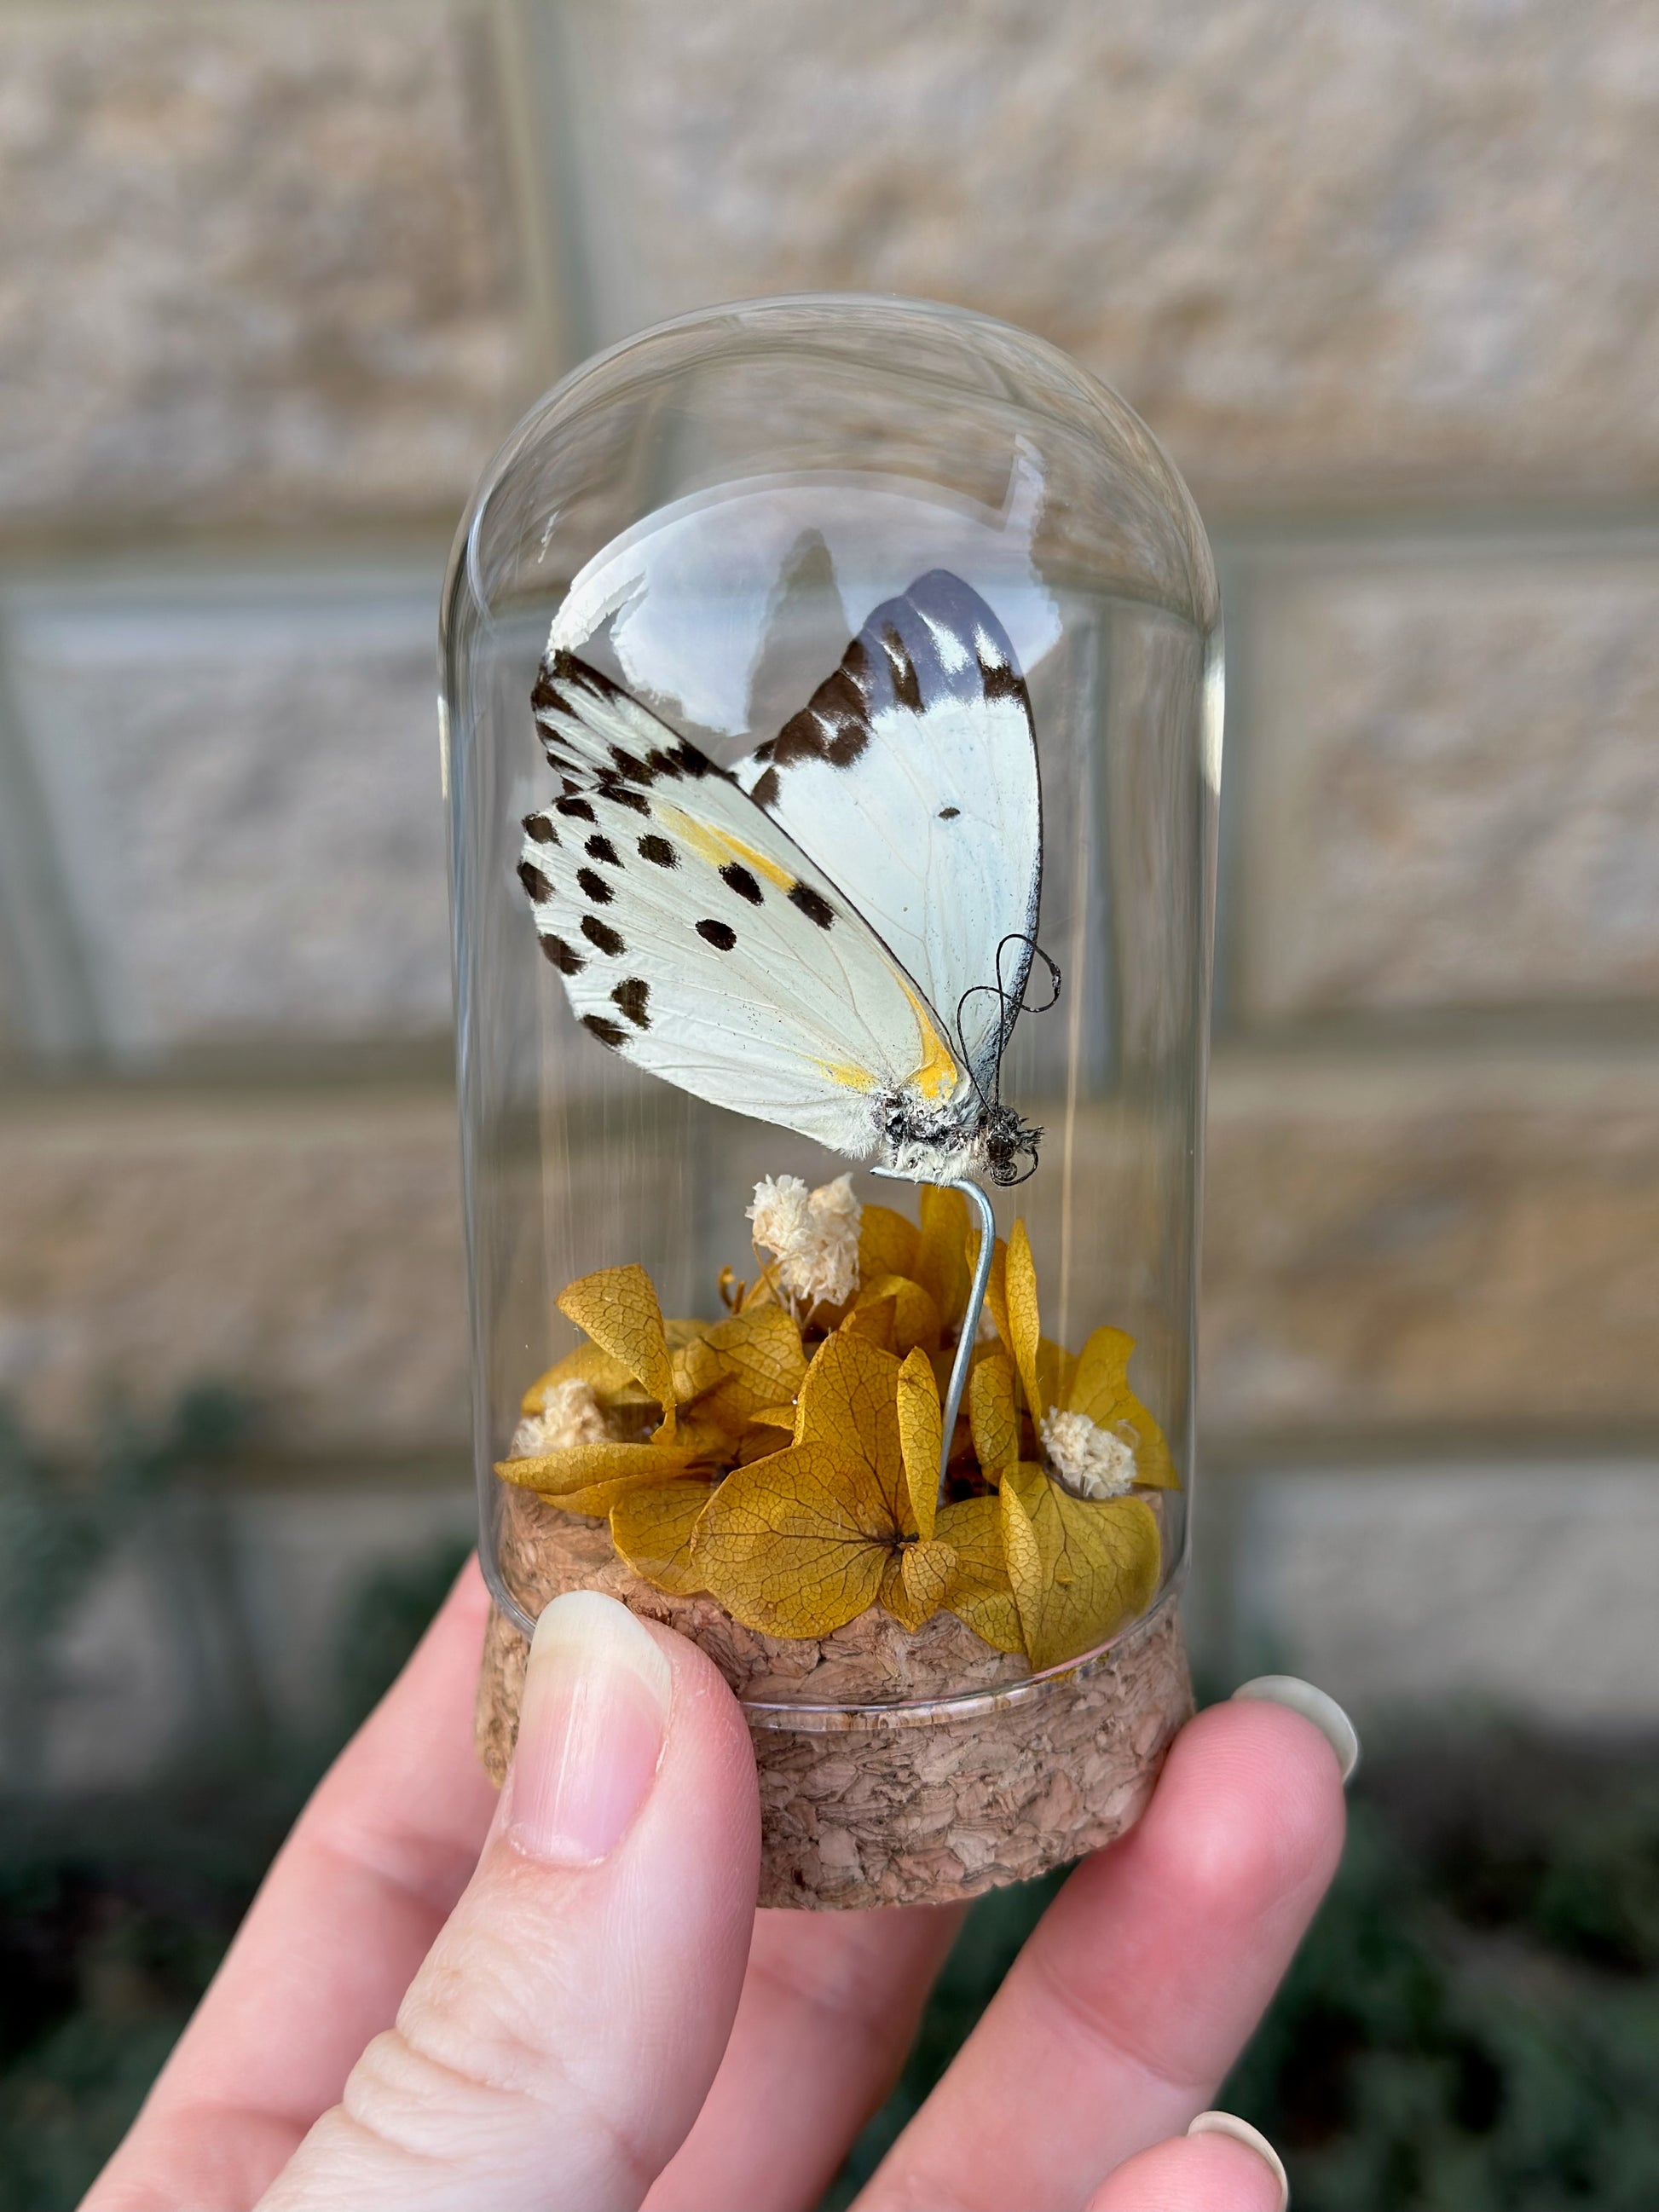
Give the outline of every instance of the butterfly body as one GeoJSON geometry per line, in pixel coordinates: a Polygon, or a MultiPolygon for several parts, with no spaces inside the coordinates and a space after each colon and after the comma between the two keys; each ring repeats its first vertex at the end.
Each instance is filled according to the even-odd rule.
{"type": "Polygon", "coordinates": [[[544,953],[559,971],[577,1018],[599,1042],[699,1097],[799,1131],[849,1158],[914,1180],[1012,1182],[1037,1138],[1000,1098],[996,1074],[1030,964],[1040,878],[1040,811],[1029,704],[1006,640],[987,607],[957,579],[936,571],[874,614],[805,710],[733,771],[721,769],[594,667],[563,649],[545,661],[532,701],[543,744],[562,787],[550,805],[526,817],[519,870],[544,953]],[[1012,982],[999,972],[1009,942],[1017,945],[1012,982]]]}

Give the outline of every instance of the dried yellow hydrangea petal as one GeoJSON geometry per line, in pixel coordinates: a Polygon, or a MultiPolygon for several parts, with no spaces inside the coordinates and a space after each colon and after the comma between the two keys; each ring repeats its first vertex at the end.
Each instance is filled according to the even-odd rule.
{"type": "Polygon", "coordinates": [[[962,1191],[924,1184],[920,1190],[921,1234],[913,1276],[931,1296],[945,1323],[954,1330],[963,1318],[971,1285],[971,1269],[967,1252],[973,1240],[967,1200],[962,1191]]]}
{"type": "Polygon", "coordinates": [[[735,1620],[760,1633],[793,1638],[823,1636],[849,1621],[876,1600],[893,1547],[894,1526],[890,1504],[869,1467],[822,1443],[807,1443],[772,1454],[731,1474],[716,1489],[697,1524],[691,1545],[691,1569],[735,1620]]]}
{"type": "Polygon", "coordinates": [[[603,1349],[622,1362],[662,1408],[662,1419],[655,1435],[664,1443],[673,1439],[675,1422],[672,1366],[655,1290],[643,1267],[632,1264],[592,1273],[568,1285],[557,1299],[560,1310],[603,1349]]]}
{"type": "Polygon", "coordinates": [[[1008,1308],[1006,1278],[1008,1249],[1006,1240],[998,1237],[994,1243],[992,1265],[988,1281],[986,1304],[1000,1341],[1012,1358],[1013,1340],[1008,1308]]]}
{"type": "Polygon", "coordinates": [[[1008,1334],[1005,1339],[1013,1354],[1027,1406],[1036,1421],[1045,1410],[1037,1365],[1041,1335],[1035,1263],[1023,1218],[1015,1221],[1008,1243],[1006,1267],[1008,1334]]]}
{"type": "Polygon", "coordinates": [[[1031,1666],[1039,1670],[1080,1655],[1104,1641],[1145,1608],[1158,1586],[1160,1548],[1157,1520],[1145,1501],[1130,1497],[1100,1502],[1076,1498],[1030,1462],[1007,1468],[1001,1485],[1002,1528],[1008,1571],[1031,1666]]]}
{"type": "Polygon", "coordinates": [[[720,1384],[702,1411],[725,1424],[750,1421],[759,1409],[793,1400],[801,1387],[806,1366],[799,1329],[786,1307],[775,1304],[754,1308],[717,1324],[702,1340],[702,1348],[713,1352],[724,1370],[720,1384]]]}
{"type": "Polygon", "coordinates": [[[825,1340],[807,1370],[798,1399],[797,1442],[827,1444],[847,1468],[866,1471],[886,1504],[891,1524],[907,1534],[915,1534],[898,1427],[896,1387],[900,1363],[891,1355],[842,1328],[825,1340]]]}
{"type": "Polygon", "coordinates": [[[623,1492],[638,1485],[684,1474],[700,1462],[696,1449],[674,1444],[607,1443],[571,1446],[556,1451],[495,1462],[495,1474],[519,1486],[532,1489],[563,1510],[585,1514],[605,1515],[623,1492]]]}
{"type": "MultiPolygon", "coordinates": [[[[1039,1340],[1036,1363],[1038,1396],[1042,1414],[1066,1404],[1078,1364],[1077,1357],[1047,1337],[1039,1340]]],[[[1040,1420],[1041,1413],[1033,1416],[1040,1420]]]]}
{"type": "Polygon", "coordinates": [[[933,1371],[923,1352],[912,1349],[901,1365],[896,1380],[896,1408],[901,1447],[909,1502],[916,1528],[923,1540],[933,1537],[937,1506],[942,1439],[942,1412],[938,1385],[933,1371]]]}
{"type": "Polygon", "coordinates": [[[999,1351],[980,1358],[970,1370],[968,1390],[969,1418],[975,1451],[984,1475],[995,1481],[1003,1468],[1018,1460],[1022,1428],[1016,1400],[1015,1376],[1012,1362],[999,1351]]]}
{"type": "Polygon", "coordinates": [[[890,1340],[887,1347],[902,1358],[918,1345],[930,1353],[939,1349],[942,1334],[941,1315],[934,1300],[920,1283],[898,1274],[878,1277],[859,1291],[852,1310],[856,1313],[890,1298],[893,1304],[890,1340]]]}
{"type": "Polygon", "coordinates": [[[878,1591],[880,1604],[909,1632],[914,1633],[939,1609],[956,1565],[956,1556],[950,1545],[922,1540],[890,1556],[878,1591]]]}
{"type": "Polygon", "coordinates": [[[919,1232],[915,1224],[892,1208],[873,1204],[863,1207],[859,1239],[860,1280],[864,1284],[889,1273],[915,1278],[919,1232]]]}
{"type": "Polygon", "coordinates": [[[972,1498],[947,1505],[939,1511],[935,1526],[935,1540],[949,1545],[957,1559],[942,1603],[993,1647],[1012,1654],[1024,1651],[1024,1637],[1005,1559],[1001,1512],[999,1499],[994,1496],[972,1498]]]}
{"type": "Polygon", "coordinates": [[[646,1404],[653,1401],[625,1364],[592,1342],[580,1346],[538,1377],[524,1394],[520,1409],[527,1415],[546,1412],[555,1393],[566,1382],[577,1380],[588,1384],[599,1403],[607,1407],[624,1403],[646,1404]]]}
{"type": "Polygon", "coordinates": [[[690,1559],[691,1537],[715,1486],[706,1480],[684,1478],[635,1487],[618,1498],[611,1512],[611,1537],[617,1551],[633,1570],[657,1588],[677,1595],[696,1595],[705,1587],[690,1559]]]}
{"type": "Polygon", "coordinates": [[[1122,1331],[1104,1327],[1096,1329],[1085,1342],[1069,1389],[1060,1401],[1067,1410],[1084,1414],[1100,1428],[1115,1431],[1130,1444],[1135,1454],[1135,1482],[1155,1488],[1179,1488],[1179,1480],[1159,1425],[1127,1385],[1127,1368],[1135,1341],[1122,1331]]]}
{"type": "Polygon", "coordinates": [[[869,1342],[883,1351],[890,1352],[893,1346],[896,1300],[890,1293],[861,1304],[856,1304],[836,1333],[869,1342]]]}

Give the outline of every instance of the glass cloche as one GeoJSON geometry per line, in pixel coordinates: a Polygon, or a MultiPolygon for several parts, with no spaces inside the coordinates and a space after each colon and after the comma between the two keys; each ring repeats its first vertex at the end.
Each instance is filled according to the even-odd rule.
{"type": "Polygon", "coordinates": [[[495,1601],[479,1716],[484,1756],[499,1775],[509,1751],[527,1632],[551,1595],[592,1585],[696,1638],[744,1700],[761,1762],[766,1903],[853,1905],[961,1896],[1079,1855],[1133,1820],[1190,1700],[1175,1607],[1186,1559],[1194,1432],[1194,1312],[1220,729],[1219,607],[1209,546],[1181,478],[1129,408],[1048,343],[972,313],[913,301],[829,296],[742,302],[651,329],[580,368],[531,412],[492,464],[459,534],[444,599],[443,686],[482,1553],[495,1601]]]}

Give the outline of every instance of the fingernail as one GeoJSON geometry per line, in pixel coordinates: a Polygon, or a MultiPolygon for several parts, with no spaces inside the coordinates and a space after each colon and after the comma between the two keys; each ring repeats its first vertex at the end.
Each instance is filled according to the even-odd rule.
{"type": "MultiPolygon", "coordinates": [[[[1204,2134],[1217,2134],[1230,2136],[1256,2153],[1277,2179],[1280,2191],[1279,2212],[1286,2212],[1290,2201],[1289,2180],[1283,2164],[1274,2148],[1259,2130],[1239,2117],[1223,2111],[1208,2111],[1200,2113],[1191,2123],[1187,2131],[1189,2137],[1204,2134]]],[[[1268,1677],[1267,1680],[1288,1679],[1268,1677]]]]}
{"type": "Polygon", "coordinates": [[[1327,1737],[1337,1758],[1344,1784],[1351,1780],[1360,1761],[1360,1745],[1357,1730],[1346,1711],[1328,1694],[1299,1678],[1270,1674],[1243,1684],[1231,1693],[1234,1699],[1255,1699],[1279,1704],[1306,1717],[1327,1737]]]}
{"type": "Polygon", "coordinates": [[[673,1679],[669,1661],[647,1631],[623,1604],[596,1591],[574,1591],[551,1601],[537,1622],[526,1668],[511,1788],[509,1832],[519,1848],[533,1858],[565,1866],[592,1865],[607,1857],[633,1824],[652,1788],[665,1738],[673,1679]]]}

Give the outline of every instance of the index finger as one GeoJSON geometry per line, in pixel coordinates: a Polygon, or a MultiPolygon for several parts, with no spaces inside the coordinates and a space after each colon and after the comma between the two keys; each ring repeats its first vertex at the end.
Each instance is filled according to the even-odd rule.
{"type": "Polygon", "coordinates": [[[229,2208],[252,2203],[322,2112],[333,2103],[365,2044],[392,2022],[409,1982],[471,1875],[497,1800],[473,1747],[472,1704],[489,1598],[474,1560],[465,1569],[403,1674],[325,1778],[274,1863],[213,1983],[115,2157],[86,2199],[82,2212],[129,2212],[191,2203],[229,2208]]]}

